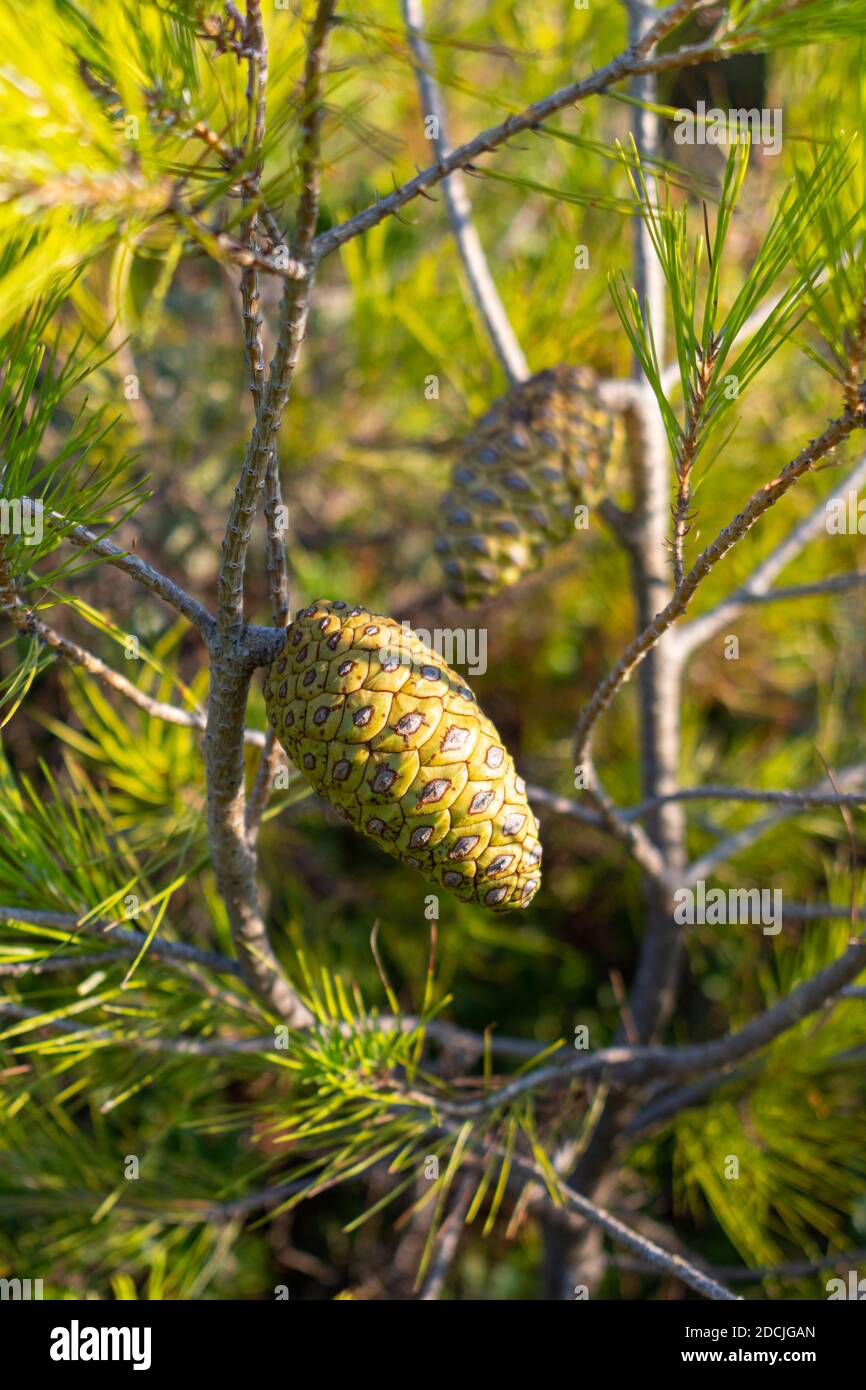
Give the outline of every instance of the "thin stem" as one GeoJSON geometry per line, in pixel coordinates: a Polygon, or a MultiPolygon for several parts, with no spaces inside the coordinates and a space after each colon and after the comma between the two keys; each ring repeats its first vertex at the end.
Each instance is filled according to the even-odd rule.
{"type": "MultiPolygon", "coordinates": [[[[276,348],[228,519],[219,567],[217,621],[218,641],[213,645],[208,722],[205,744],[208,797],[208,828],[211,856],[246,981],[276,1013],[298,1026],[309,1020],[309,1013],[286,980],[270,944],[258,897],[256,852],[247,834],[244,757],[244,721],[251,676],[250,651],[243,648],[244,571],[255,513],[305,335],[313,277],[311,272],[303,282],[286,281],[280,307],[276,348]]],[[[309,32],[302,98],[301,172],[302,184],[292,252],[301,261],[307,257],[318,214],[320,142],[322,117],[322,82],[327,60],[327,44],[336,0],[320,0],[309,32]]]]}
{"type": "MultiPolygon", "coordinates": [[[[469,168],[478,157],[497,148],[516,135],[528,130],[535,130],[556,112],[606,90],[631,76],[675,70],[682,67],[721,59],[729,49],[728,41],[710,41],[683,47],[673,52],[646,57],[629,50],[588,76],[532,104],[523,111],[509,116],[504,122],[481,132],[471,140],[456,148],[444,159],[419,172],[415,177],[346,221],[317,236],[310,246],[312,258],[317,262],[353,238],[366,232],[445,179],[456,170],[469,168]]],[[[695,8],[700,0],[690,0],[689,9],[695,8]]]]}
{"type": "MultiPolygon", "coordinates": [[[[529,378],[530,370],[490,271],[482,245],[472,218],[471,204],[462,172],[457,168],[443,183],[443,194],[454,237],[472,295],[491,343],[510,382],[518,382],[529,378]]],[[[425,35],[423,0],[400,0],[420,94],[425,130],[429,122],[433,123],[432,141],[439,162],[446,160],[451,152],[447,134],[444,101],[435,74],[435,62],[425,35]]]]}
{"type": "MultiPolygon", "coordinates": [[[[764,790],[711,784],[699,787],[679,788],[660,796],[649,798],[631,806],[616,807],[616,813],[621,824],[637,820],[665,804],[704,801],[726,801],[759,804],[775,803],[803,809],[824,806],[845,806],[858,807],[866,805],[866,793],[841,793],[810,790],[764,790]]],[[[589,825],[602,826],[602,820],[598,814],[587,810],[580,802],[529,784],[527,792],[531,802],[548,808],[555,813],[570,817],[589,825]]],[[[845,769],[840,775],[845,777],[849,770],[845,769]]]]}
{"type": "Polygon", "coordinates": [[[99,537],[86,526],[80,525],[67,529],[66,519],[58,513],[49,513],[45,518],[48,523],[63,531],[64,538],[77,547],[90,551],[120,569],[159,597],[189,620],[207,643],[215,630],[215,621],[211,613],[197,600],[188,594],[176,583],[163,575],[135,554],[121,549],[108,540],[99,537]]]}
{"type": "MultiPolygon", "coordinates": [[[[145,934],[114,922],[50,910],[11,905],[0,905],[0,922],[21,923],[70,932],[70,945],[81,933],[101,935],[128,953],[139,953],[146,940],[145,934]]],[[[238,976],[239,968],[236,960],[184,943],[167,941],[157,933],[151,940],[147,950],[155,959],[199,965],[219,973],[238,976]]]]}
{"type": "Polygon", "coordinates": [[[622,685],[655,646],[660,638],[685,611],[701,582],[728,552],[782,496],[819,462],[827,458],[862,423],[858,416],[846,411],[831,422],[821,435],[814,439],[773,479],[757,490],[743,509],[701,554],[670,600],[626,649],[616,666],[598,687],[578,721],[575,738],[576,762],[585,754],[594,724],[607,708],[622,685]]]}
{"type": "Polygon", "coordinates": [[[691,486],[692,472],[704,423],[704,409],[716,359],[712,344],[706,356],[696,364],[694,392],[688,406],[685,431],[676,457],[677,494],[673,514],[672,550],[675,588],[682,583],[684,572],[684,553],[685,541],[691,526],[690,510],[692,490],[691,486]]]}
{"type": "Polygon", "coordinates": [[[496,1111],[525,1094],[551,1086],[562,1086],[569,1080],[608,1076],[619,1086],[633,1087],[657,1077],[683,1077],[727,1068],[766,1047],[840,994],[841,989],[852,983],[866,968],[866,936],[857,937],[842,955],[740,1029],[709,1042],[676,1047],[655,1045],[633,1046],[616,1045],[593,1053],[576,1054],[564,1046],[551,1062],[513,1078],[492,1092],[471,1100],[448,1102],[437,1099],[438,1108],[454,1119],[474,1118],[496,1111]]]}
{"type": "Polygon", "coordinates": [[[338,0],[319,0],[309,34],[301,100],[302,121],[300,146],[301,194],[295,224],[292,251],[295,258],[304,259],[310,250],[318,217],[320,189],[321,132],[324,115],[322,96],[323,80],[327,65],[328,39],[338,0]]]}
{"type": "Polygon", "coordinates": [[[763,594],[751,594],[745,597],[746,604],[763,604],[796,600],[809,597],[817,597],[846,592],[866,584],[866,571],[852,571],[815,582],[772,589],[763,594]]]}
{"type": "Polygon", "coordinates": [[[154,699],[127,678],[89,651],[42,621],[16,594],[5,557],[0,548],[0,606],[15,626],[23,633],[35,637],[46,647],[66,659],[71,665],[80,667],[107,687],[122,695],[150,716],[171,723],[204,729],[205,717],[200,710],[185,711],[168,703],[154,699]]]}
{"type": "Polygon", "coordinates": [[[252,267],[290,283],[304,283],[309,279],[310,271],[306,263],[297,258],[286,255],[282,246],[276,254],[271,255],[250,247],[225,232],[210,228],[194,215],[175,201],[169,208],[174,220],[186,231],[192,240],[201,245],[213,259],[246,268],[252,267]]]}
{"type": "Polygon", "coordinates": [[[747,604],[773,598],[772,584],[778,576],[801,552],[810,541],[826,531],[828,503],[856,490],[866,479],[866,455],[864,455],[805,519],[798,523],[744,583],[712,609],[680,627],[677,634],[677,648],[684,661],[698,648],[725,629],[747,604]]]}
{"type": "MultiPolygon", "coordinates": [[[[249,49],[247,97],[249,130],[247,144],[257,161],[251,182],[242,190],[245,209],[258,194],[262,169],[261,153],[265,132],[265,117],[268,68],[268,47],[262,24],[260,0],[250,0],[247,9],[247,45],[249,49]]],[[[266,565],[271,593],[273,622],[276,627],[286,627],[289,607],[287,559],[283,535],[281,485],[276,444],[268,457],[265,476],[266,565]]],[[[256,268],[247,267],[240,276],[246,359],[255,418],[261,420],[265,383],[263,328],[260,312],[260,285],[256,268]]],[[[245,814],[246,833],[250,844],[254,845],[271,790],[279,756],[273,733],[268,730],[245,814]]],[[[244,222],[243,240],[248,246],[257,247],[257,214],[253,210],[244,222]]]]}
{"type": "MultiPolygon", "coordinates": [[[[677,883],[676,887],[688,887],[712,874],[715,869],[726,863],[736,854],[751,847],[765,834],[793,815],[802,803],[781,801],[779,810],[745,827],[718,841],[705,855],[693,861],[686,867],[677,883]]],[[[840,797],[841,790],[845,787],[862,783],[866,776],[866,762],[847,768],[843,773],[835,774],[832,782],[828,777],[814,788],[818,796],[832,794],[835,800],[824,804],[846,805],[840,797]]]]}
{"type": "Polygon", "coordinates": [[[434,1251],[430,1266],[418,1297],[418,1301],[435,1301],[439,1299],[449,1272],[457,1255],[460,1240],[464,1227],[465,1219],[474,1191],[474,1183],[469,1175],[457,1184],[450,1210],[442,1223],[436,1236],[434,1251]]]}
{"type": "Polygon", "coordinates": [[[208,790],[208,836],[217,882],[227,910],[243,978],[263,1002],[280,1017],[297,1027],[309,1021],[310,1015],[286,979],[269,940],[259,901],[256,878],[257,862],[255,851],[248,841],[245,822],[244,718],[250,682],[250,672],[217,650],[211,660],[211,688],[205,744],[208,790]]]}
{"type": "MultiPolygon", "coordinates": [[[[638,1253],[654,1268],[674,1276],[704,1296],[718,1301],[737,1301],[738,1297],[710,1275],[701,1270],[693,1259],[666,1250],[651,1239],[640,1234],[603,1207],[594,1202],[570,1185],[560,1180],[556,1184],[554,1198],[549,1189],[549,1176],[540,1165],[529,1159],[511,1156],[511,1169],[525,1179],[541,1183],[546,1200],[557,1207],[562,1204],[608,1235],[619,1244],[638,1253]]],[[[475,1149],[486,1158],[493,1154],[504,1159],[504,1150],[490,1144],[477,1144],[475,1149]]]]}

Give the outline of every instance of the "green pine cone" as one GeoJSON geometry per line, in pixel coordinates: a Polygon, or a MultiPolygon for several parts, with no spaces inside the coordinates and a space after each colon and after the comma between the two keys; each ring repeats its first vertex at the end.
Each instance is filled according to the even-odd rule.
{"type": "Polygon", "coordinates": [[[498,911],[527,906],[540,885],[541,849],[536,821],[527,799],[525,785],[492,722],[481,712],[470,689],[419,638],[391,620],[345,602],[319,601],[299,612],[287,630],[285,644],[266,674],[264,692],[268,717],[285,752],[315,788],[351,824],[387,852],[462,898],[498,911]]]}
{"type": "Polygon", "coordinates": [[[600,497],[612,444],[613,420],[609,411],[598,403],[595,375],[590,369],[559,366],[512,386],[478,422],[464,441],[452,473],[451,488],[442,500],[436,544],[449,594],[466,604],[490,597],[542,565],[548,551],[573,533],[574,505],[600,497]]]}

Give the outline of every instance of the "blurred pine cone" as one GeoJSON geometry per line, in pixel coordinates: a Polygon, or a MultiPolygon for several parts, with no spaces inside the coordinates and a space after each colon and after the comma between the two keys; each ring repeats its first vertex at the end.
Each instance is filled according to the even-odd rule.
{"type": "Polygon", "coordinates": [[[559,366],[512,386],[477,423],[461,446],[449,489],[441,504],[436,549],[440,555],[448,592],[464,604],[488,598],[542,565],[549,549],[565,540],[574,528],[574,505],[600,497],[612,442],[613,416],[599,402],[596,376],[590,369],[559,366]]]}
{"type": "Polygon", "coordinates": [[[299,612],[287,630],[285,644],[266,674],[264,693],[269,721],[289,758],[345,819],[390,854],[462,898],[499,911],[527,905],[539,887],[541,855],[537,823],[527,800],[525,786],[491,721],[481,712],[470,689],[418,637],[394,621],[343,602],[319,601],[299,612]]]}

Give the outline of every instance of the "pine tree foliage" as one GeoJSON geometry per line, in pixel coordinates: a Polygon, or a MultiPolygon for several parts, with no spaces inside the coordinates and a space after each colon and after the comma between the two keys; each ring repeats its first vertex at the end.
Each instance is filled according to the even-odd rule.
{"type": "MultiPolygon", "coordinates": [[[[675,1221],[701,1267],[815,1261],[815,1277],[758,1276],[754,1294],[821,1295],[823,1260],[853,1256],[863,1232],[863,969],[742,1055],[692,1073],[678,1051],[739,1034],[844,957],[862,928],[863,584],[856,533],[783,570],[785,585],[801,586],[796,625],[783,601],[752,594],[736,629],[723,623],[709,652],[689,666],[679,734],[681,785],[768,793],[767,805],[727,795],[686,803],[681,870],[725,888],[777,885],[787,903],[806,907],[776,937],[730,925],[688,928],[682,1007],[662,1022],[659,1055],[636,1035],[622,976],[631,982],[658,888],[651,815],[640,780],[638,680],[624,671],[591,725],[605,789],[576,802],[571,733],[634,635],[628,560],[613,535],[641,482],[620,469],[604,524],[482,614],[491,669],[480,675],[480,698],[517,749],[528,783],[544,788],[544,890],[521,924],[495,920],[474,903],[433,907],[413,875],[334,823],[295,769],[269,756],[259,666],[248,653],[237,741],[249,808],[264,776],[260,825],[244,830],[274,961],[306,1024],[287,1024],[272,995],[253,986],[214,840],[202,738],[224,676],[208,607],[216,607],[222,535],[243,462],[254,457],[269,411],[249,400],[241,287],[268,322],[261,353],[266,396],[290,323],[314,277],[313,312],[276,447],[290,518],[291,603],[341,596],[394,615],[415,607],[431,627],[456,625],[438,594],[430,519],[472,417],[505,389],[465,264],[447,233],[440,170],[420,195],[331,247],[327,238],[437,162],[419,119],[412,54],[397,5],[338,7],[317,101],[310,108],[310,35],[326,5],[279,8],[40,0],[0,13],[0,1274],[45,1273],[46,1298],[268,1298],[282,1278],[277,1232],[308,1240],[333,1276],[324,1297],[387,1296],[393,1251],[415,1238],[414,1292],[435,1283],[440,1232],[453,1211],[466,1227],[446,1288],[455,1296],[525,1296],[535,1289],[546,1222],[585,1213],[577,1175],[621,1089],[631,1090],[630,1114],[607,1166],[621,1177],[629,1207],[652,1222],[675,1221]],[[262,12],[268,50],[264,134],[257,135],[256,84],[264,81],[243,25],[262,12]],[[305,247],[297,208],[317,176],[322,181],[305,247]],[[695,1075],[716,1078],[702,1095],[664,1108],[695,1075]],[[728,631],[749,632],[735,664],[717,654],[728,631]],[[38,507],[31,529],[4,524],[24,499],[38,507]],[[314,110],[322,116],[321,149],[310,154],[314,110]]],[[[861,450],[866,376],[865,11],[859,0],[732,0],[707,14],[699,39],[715,60],[765,53],[774,91],[784,91],[788,132],[777,166],[752,142],[693,169],[670,148],[635,140],[642,115],[672,123],[677,108],[611,84],[546,114],[463,163],[496,285],[534,372],[563,362],[591,365],[599,379],[624,382],[634,355],[660,412],[674,483],[670,542],[678,594],[719,533],[738,545],[705,565],[696,627],[842,487],[861,450]],[[638,228],[661,268],[668,327],[659,336],[632,248],[638,228]],[[837,424],[774,506],[743,512],[837,424]],[[576,253],[588,247],[594,274],[580,274],[576,253]]],[[[455,147],[627,52],[624,6],[598,3],[591,11],[511,3],[451,6],[427,17],[455,147]]],[[[247,625],[236,640],[272,642],[272,594],[261,517],[246,557],[247,625]]],[[[650,1269],[631,1278],[610,1261],[604,1290],[614,1296],[658,1296],[650,1269]]],[[[662,37],[662,63],[686,40],[679,24],[662,37]]],[[[274,509],[265,466],[252,492],[274,509]]]]}

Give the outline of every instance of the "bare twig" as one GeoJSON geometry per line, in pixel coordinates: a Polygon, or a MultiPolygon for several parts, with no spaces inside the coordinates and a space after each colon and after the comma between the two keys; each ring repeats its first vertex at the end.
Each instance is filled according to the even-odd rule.
{"type": "MultiPolygon", "coordinates": [[[[83,919],[74,914],[9,905],[0,905],[0,922],[17,922],[69,932],[69,942],[76,940],[81,933],[102,935],[114,945],[123,948],[125,952],[137,954],[145,943],[146,934],[111,921],[89,918],[83,919]]],[[[155,959],[199,965],[222,974],[239,975],[239,968],[236,960],[184,943],[167,941],[157,933],[150,942],[147,950],[155,959]]]]}
{"type": "Polygon", "coordinates": [[[850,919],[851,913],[850,903],[844,905],[840,904],[818,903],[785,903],[784,914],[787,920],[806,921],[828,919],[850,919]]]}
{"type": "Polygon", "coordinates": [[[766,596],[772,598],[772,584],[778,576],[800,553],[809,542],[826,530],[828,503],[859,487],[866,479],[866,456],[863,456],[806,518],[797,524],[785,538],[757,568],[749,579],[713,609],[681,626],[675,635],[678,652],[684,661],[700,646],[725,629],[747,603],[760,601],[766,596]]]}
{"type": "MultiPolygon", "coordinates": [[[[830,1269],[849,1270],[866,1263],[866,1249],[856,1250],[829,1252],[821,1259],[813,1261],[797,1261],[771,1266],[763,1266],[751,1268],[740,1266],[714,1266],[707,1268],[707,1273],[727,1283],[749,1284],[771,1280],[802,1279],[830,1269]]],[[[613,1256],[610,1262],[613,1268],[635,1273],[648,1272],[651,1267],[644,1262],[626,1257],[613,1256]]]]}
{"type": "MultiPolygon", "coordinates": [[[[289,985],[270,944],[258,899],[255,850],[247,835],[243,757],[244,719],[251,674],[249,651],[238,647],[243,633],[244,571],[256,509],[305,335],[313,277],[311,272],[303,282],[287,281],[282,295],[276,347],[260,410],[256,418],[227,523],[219,569],[217,620],[218,642],[213,645],[207,734],[205,742],[208,792],[208,825],[212,859],[246,980],[275,1011],[295,1025],[309,1020],[309,1013],[289,985]]],[[[322,81],[326,63],[326,46],[337,0],[320,0],[308,36],[302,99],[301,192],[291,255],[306,261],[318,213],[322,81]]]]}
{"type": "Polygon", "coordinates": [[[156,570],[137,555],[119,548],[107,539],[99,537],[86,526],[78,525],[67,529],[66,519],[57,513],[48,513],[45,518],[48,523],[62,530],[65,538],[78,548],[88,550],[125,572],[184,616],[208,643],[215,628],[214,618],[202,604],[184,591],[180,586],[156,570]]]}
{"type": "MultiPolygon", "coordinates": [[[[655,810],[658,806],[674,802],[725,801],[759,804],[775,803],[800,808],[843,805],[855,807],[866,805],[866,792],[837,793],[814,790],[762,790],[712,784],[703,786],[691,788],[679,788],[662,796],[647,799],[635,805],[617,808],[620,822],[632,822],[655,810]]],[[[601,818],[578,802],[530,784],[527,789],[530,800],[553,811],[591,825],[601,825],[601,818]]]]}
{"type": "MultiPolygon", "coordinates": [[[[443,182],[443,194],[454,237],[471,292],[489,337],[510,382],[524,381],[530,374],[528,363],[511,325],[488,265],[479,236],[472,220],[471,205],[462,172],[458,168],[443,182]]],[[[423,0],[401,0],[402,10],[420,93],[423,118],[434,123],[433,143],[438,160],[443,162],[450,155],[443,98],[435,74],[435,62],[425,35],[423,0]]]]}
{"type": "Polygon", "coordinates": [[[474,1188],[471,1177],[467,1176],[457,1184],[450,1210],[442,1223],[436,1236],[434,1252],[425,1280],[418,1296],[419,1301],[435,1301],[439,1299],[449,1271],[456,1257],[461,1236],[474,1188]]]}
{"type": "MultiPolygon", "coordinates": [[[[471,140],[454,149],[448,156],[422,171],[409,181],[341,224],[316,237],[311,246],[313,260],[318,261],[349,240],[367,231],[457,170],[469,167],[480,156],[495,149],[523,131],[536,129],[553,114],[586,98],[595,95],[632,76],[673,70],[698,63],[714,61],[724,56],[729,46],[726,39],[682,47],[670,53],[646,55],[630,49],[588,76],[532,104],[523,111],[509,116],[504,122],[481,132],[471,140]]],[[[659,29],[649,29],[641,42],[652,45],[659,29]]],[[[689,10],[696,7],[698,0],[686,0],[689,10]]]]}
{"type": "Polygon", "coordinates": [[[300,147],[301,184],[302,190],[294,228],[293,254],[300,259],[306,257],[311,248],[318,216],[320,189],[320,162],[321,130],[324,114],[322,98],[322,85],[327,63],[327,49],[329,32],[333,22],[337,0],[318,0],[316,11],[309,33],[301,102],[302,121],[300,147]]]}
{"type": "Polygon", "coordinates": [[[725,1070],[762,1049],[830,1001],[866,969],[866,937],[860,936],[851,943],[845,953],[738,1030],[709,1042],[678,1047],[647,1045],[636,1047],[615,1045],[592,1053],[576,1054],[565,1046],[550,1063],[512,1079],[493,1092],[468,1101],[444,1102],[439,1097],[431,1103],[455,1120],[480,1116],[499,1109],[522,1095],[543,1087],[564,1085],[570,1080],[607,1076],[618,1086],[632,1087],[658,1076],[673,1078],[725,1070]]]}
{"type": "Polygon", "coordinates": [[[650,880],[661,885],[665,877],[665,860],[662,853],[640,826],[624,821],[617,808],[602,786],[592,762],[585,758],[582,767],[587,783],[584,789],[584,795],[594,809],[604,828],[624,845],[650,880]]]}
{"type": "Polygon", "coordinates": [[[562,795],[534,785],[527,785],[527,794],[532,803],[546,808],[557,814],[568,816],[589,825],[599,826],[603,824],[601,816],[595,811],[588,809],[580,803],[562,795]]]}
{"type": "Polygon", "coordinates": [[[829,456],[855,429],[863,427],[860,418],[846,410],[842,415],[832,420],[822,434],[813,440],[773,479],[757,490],[743,509],[701,554],[674,593],[673,597],[627,648],[617,665],[597,688],[578,721],[575,738],[575,758],[578,763],[584,758],[593,726],[621,687],[656,644],[660,638],[686,610],[702,580],[759,519],[775,503],[804,475],[829,456]]]}
{"type": "Polygon", "coordinates": [[[765,593],[747,595],[744,599],[745,604],[761,604],[797,600],[802,598],[821,596],[846,592],[866,584],[866,571],[852,571],[814,582],[771,589],[765,593]]]}
{"type": "Polygon", "coordinates": [[[283,763],[283,753],[271,728],[265,735],[261,753],[246,808],[245,819],[247,836],[251,843],[256,842],[262,819],[275,783],[275,779],[283,763]]]}
{"type": "MultiPolygon", "coordinates": [[[[565,1206],[611,1237],[616,1243],[640,1254],[641,1258],[658,1270],[674,1276],[704,1296],[715,1300],[736,1301],[738,1297],[710,1275],[701,1270],[692,1258],[670,1252],[649,1238],[639,1233],[608,1211],[561,1180],[557,1181],[555,1188],[551,1193],[549,1176],[541,1166],[530,1159],[511,1156],[510,1161],[513,1172],[526,1180],[542,1184],[548,1200],[555,1206],[565,1206]]],[[[492,1153],[504,1159],[505,1153],[497,1146],[479,1143],[474,1148],[486,1158],[492,1153]]]]}
{"type": "MultiPolygon", "coordinates": [[[[737,853],[754,845],[759,838],[809,803],[800,801],[788,802],[781,800],[777,811],[721,839],[705,854],[686,867],[677,883],[677,887],[688,887],[701,879],[705,879],[719,866],[726,863],[737,853]]],[[[866,762],[848,767],[836,777],[836,788],[827,777],[812,789],[819,797],[832,797],[831,801],[822,803],[840,806],[847,805],[847,799],[841,799],[841,789],[862,783],[866,777],[866,762]]],[[[864,798],[858,798],[860,805],[864,798]]]]}

